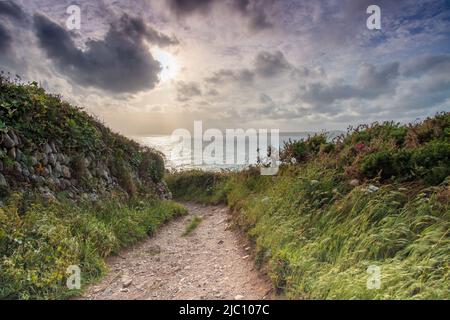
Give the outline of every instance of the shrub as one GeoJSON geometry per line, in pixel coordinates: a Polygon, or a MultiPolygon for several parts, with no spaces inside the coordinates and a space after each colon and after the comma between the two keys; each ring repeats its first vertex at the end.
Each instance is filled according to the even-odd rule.
{"type": "Polygon", "coordinates": [[[148,151],[142,154],[142,159],[139,164],[138,172],[141,179],[146,180],[150,179],[154,182],[157,183],[161,181],[164,175],[164,160],[162,155],[152,152],[148,151]]]}
{"type": "Polygon", "coordinates": [[[412,158],[415,173],[420,177],[423,177],[429,184],[438,184],[444,180],[450,173],[450,142],[433,141],[413,151],[412,158]]]}
{"type": "Polygon", "coordinates": [[[136,194],[137,190],[134,180],[132,176],[131,171],[127,165],[126,165],[122,159],[116,158],[111,161],[109,165],[111,172],[118,180],[119,185],[126,191],[129,196],[133,196],[136,194]]]}

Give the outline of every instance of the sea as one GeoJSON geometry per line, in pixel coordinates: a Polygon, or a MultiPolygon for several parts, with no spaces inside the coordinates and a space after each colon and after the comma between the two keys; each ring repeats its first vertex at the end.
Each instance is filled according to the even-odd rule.
{"type": "MultiPolygon", "coordinates": [[[[160,151],[164,156],[167,169],[176,171],[194,169],[200,169],[209,171],[232,170],[239,170],[258,163],[258,159],[267,160],[267,151],[258,153],[259,143],[258,147],[250,149],[249,136],[238,136],[234,141],[234,148],[227,144],[225,135],[222,142],[223,150],[220,154],[202,152],[202,160],[195,160],[192,150],[195,143],[200,143],[203,150],[214,143],[210,140],[206,141],[199,137],[196,142],[192,137],[189,145],[192,149],[180,151],[181,140],[176,139],[171,135],[150,135],[148,136],[137,136],[131,137],[136,141],[144,145],[160,151]],[[245,142],[245,148],[238,148],[237,145],[238,138],[243,138],[245,142]]],[[[278,145],[281,150],[288,140],[295,141],[305,139],[319,132],[280,132],[278,145]]],[[[338,131],[326,132],[329,141],[344,132],[338,131]]],[[[268,144],[274,145],[272,137],[268,136],[268,144]]]]}

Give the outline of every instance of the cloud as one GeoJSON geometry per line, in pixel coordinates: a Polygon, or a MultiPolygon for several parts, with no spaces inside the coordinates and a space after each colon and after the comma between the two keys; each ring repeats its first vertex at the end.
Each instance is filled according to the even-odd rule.
{"type": "Polygon", "coordinates": [[[445,73],[450,74],[450,55],[425,55],[412,60],[405,64],[402,68],[402,74],[409,77],[414,77],[424,75],[422,74],[431,72],[436,73],[445,73]]]}
{"type": "Polygon", "coordinates": [[[267,4],[271,4],[274,0],[194,0],[169,0],[168,3],[169,9],[178,16],[186,16],[195,13],[207,14],[212,8],[212,7],[218,4],[225,4],[235,12],[239,13],[240,15],[248,20],[249,28],[254,31],[257,31],[273,27],[264,9],[267,4]]]}
{"type": "Polygon", "coordinates": [[[205,82],[212,84],[219,84],[232,83],[240,85],[244,84],[249,85],[253,83],[256,75],[262,78],[271,78],[279,76],[289,71],[294,75],[301,76],[306,76],[311,72],[306,68],[297,69],[293,65],[289,63],[281,51],[277,51],[273,53],[262,51],[255,56],[254,65],[251,69],[246,68],[234,69],[221,69],[213,73],[212,76],[205,78],[205,82]]]}
{"type": "Polygon", "coordinates": [[[15,3],[11,1],[0,1],[0,15],[8,16],[9,17],[14,19],[18,21],[22,21],[26,20],[26,15],[20,6],[15,3]]]}
{"type": "Polygon", "coordinates": [[[209,10],[211,5],[216,0],[169,0],[168,3],[169,7],[172,11],[178,15],[184,15],[191,14],[195,12],[200,12],[204,13],[208,11],[209,10]]]}
{"type": "Polygon", "coordinates": [[[281,51],[277,51],[272,53],[266,51],[262,51],[256,56],[255,63],[255,72],[263,77],[269,78],[276,76],[289,70],[293,69],[292,65],[288,62],[281,51]]]}
{"type": "Polygon", "coordinates": [[[222,84],[228,82],[233,82],[243,84],[249,84],[253,82],[254,76],[254,72],[244,68],[245,69],[239,69],[235,70],[229,69],[222,69],[218,71],[214,72],[212,76],[205,79],[205,81],[210,83],[217,84],[222,84]]]}
{"type": "Polygon", "coordinates": [[[35,14],[34,19],[35,32],[41,47],[55,64],[59,71],[70,77],[74,81],[83,86],[90,86],[118,93],[132,93],[140,91],[153,89],[159,81],[159,74],[161,70],[161,64],[155,60],[149,51],[146,42],[161,46],[176,44],[177,40],[160,33],[145,24],[141,19],[123,15],[121,19],[112,24],[103,40],[91,40],[86,43],[86,49],[82,50],[78,48],[68,32],[59,25],[43,15],[35,14]]]}
{"type": "Polygon", "coordinates": [[[190,100],[194,97],[201,96],[202,92],[198,84],[194,82],[190,82],[178,81],[176,85],[177,95],[177,100],[181,102],[185,102],[190,100]]]}
{"type": "Polygon", "coordinates": [[[270,28],[273,26],[264,10],[264,4],[268,1],[263,1],[237,0],[232,0],[232,7],[239,12],[244,16],[248,18],[250,30],[251,29],[256,31],[270,28]]]}
{"type": "Polygon", "coordinates": [[[19,73],[26,68],[26,62],[18,63],[18,56],[14,49],[16,49],[18,43],[18,39],[23,30],[22,29],[28,22],[27,16],[20,6],[11,1],[0,1],[0,65],[2,65],[2,69],[19,73]]]}
{"type": "Polygon", "coordinates": [[[368,64],[361,65],[358,72],[357,84],[347,84],[337,81],[332,83],[322,82],[316,82],[309,84],[300,86],[300,90],[299,99],[314,105],[322,105],[331,104],[338,100],[345,100],[357,98],[362,99],[374,99],[383,94],[395,92],[396,84],[393,82],[399,77],[399,63],[395,62],[379,66],[375,66],[368,64]]]}
{"type": "Polygon", "coordinates": [[[3,55],[8,52],[11,48],[12,38],[9,31],[6,28],[3,24],[0,24],[0,56],[3,55]]]}

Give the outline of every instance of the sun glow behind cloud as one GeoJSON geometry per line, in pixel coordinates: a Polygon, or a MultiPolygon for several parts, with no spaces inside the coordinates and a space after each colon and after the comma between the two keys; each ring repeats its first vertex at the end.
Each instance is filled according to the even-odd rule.
{"type": "Polygon", "coordinates": [[[151,51],[154,57],[161,65],[162,69],[159,75],[161,83],[175,78],[179,72],[180,68],[178,63],[175,57],[170,53],[159,48],[155,48],[151,51]]]}

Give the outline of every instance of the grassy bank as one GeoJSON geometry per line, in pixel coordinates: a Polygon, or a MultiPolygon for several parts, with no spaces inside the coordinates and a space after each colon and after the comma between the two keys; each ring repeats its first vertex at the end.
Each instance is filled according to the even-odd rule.
{"type": "Polygon", "coordinates": [[[104,258],[151,235],[160,225],[173,217],[187,213],[184,208],[170,201],[161,200],[170,197],[163,180],[164,170],[164,159],[160,153],[116,133],[81,109],[66,102],[58,95],[48,93],[35,82],[24,83],[18,79],[9,79],[0,72],[0,299],[53,299],[66,298],[79,292],[68,290],[66,284],[66,269],[73,264],[81,268],[82,285],[86,285],[101,276],[105,270],[104,258]]]}
{"type": "Polygon", "coordinates": [[[42,201],[40,195],[22,194],[15,194],[8,199],[4,206],[0,208],[0,299],[60,299],[69,297],[80,293],[66,288],[67,268],[71,265],[80,266],[82,285],[84,286],[100,277],[106,269],[104,258],[151,235],[160,225],[172,218],[187,213],[184,208],[170,201],[164,201],[153,198],[137,198],[129,199],[119,192],[114,197],[94,202],[76,202],[64,200],[64,195],[60,195],[60,199],[50,202],[42,201]]]}
{"type": "Polygon", "coordinates": [[[196,171],[180,172],[168,177],[168,183],[175,196],[187,200],[193,194],[204,202],[225,201],[235,212],[235,223],[248,233],[255,246],[257,264],[267,271],[280,293],[294,299],[450,299],[450,234],[450,177],[450,114],[441,114],[420,124],[405,126],[389,123],[360,127],[329,143],[320,135],[307,140],[287,143],[282,153],[283,166],[276,177],[261,176],[257,167],[238,173],[212,173],[196,171]],[[381,289],[368,289],[367,282],[371,277],[367,272],[369,266],[379,266],[381,273],[381,289]]]}

